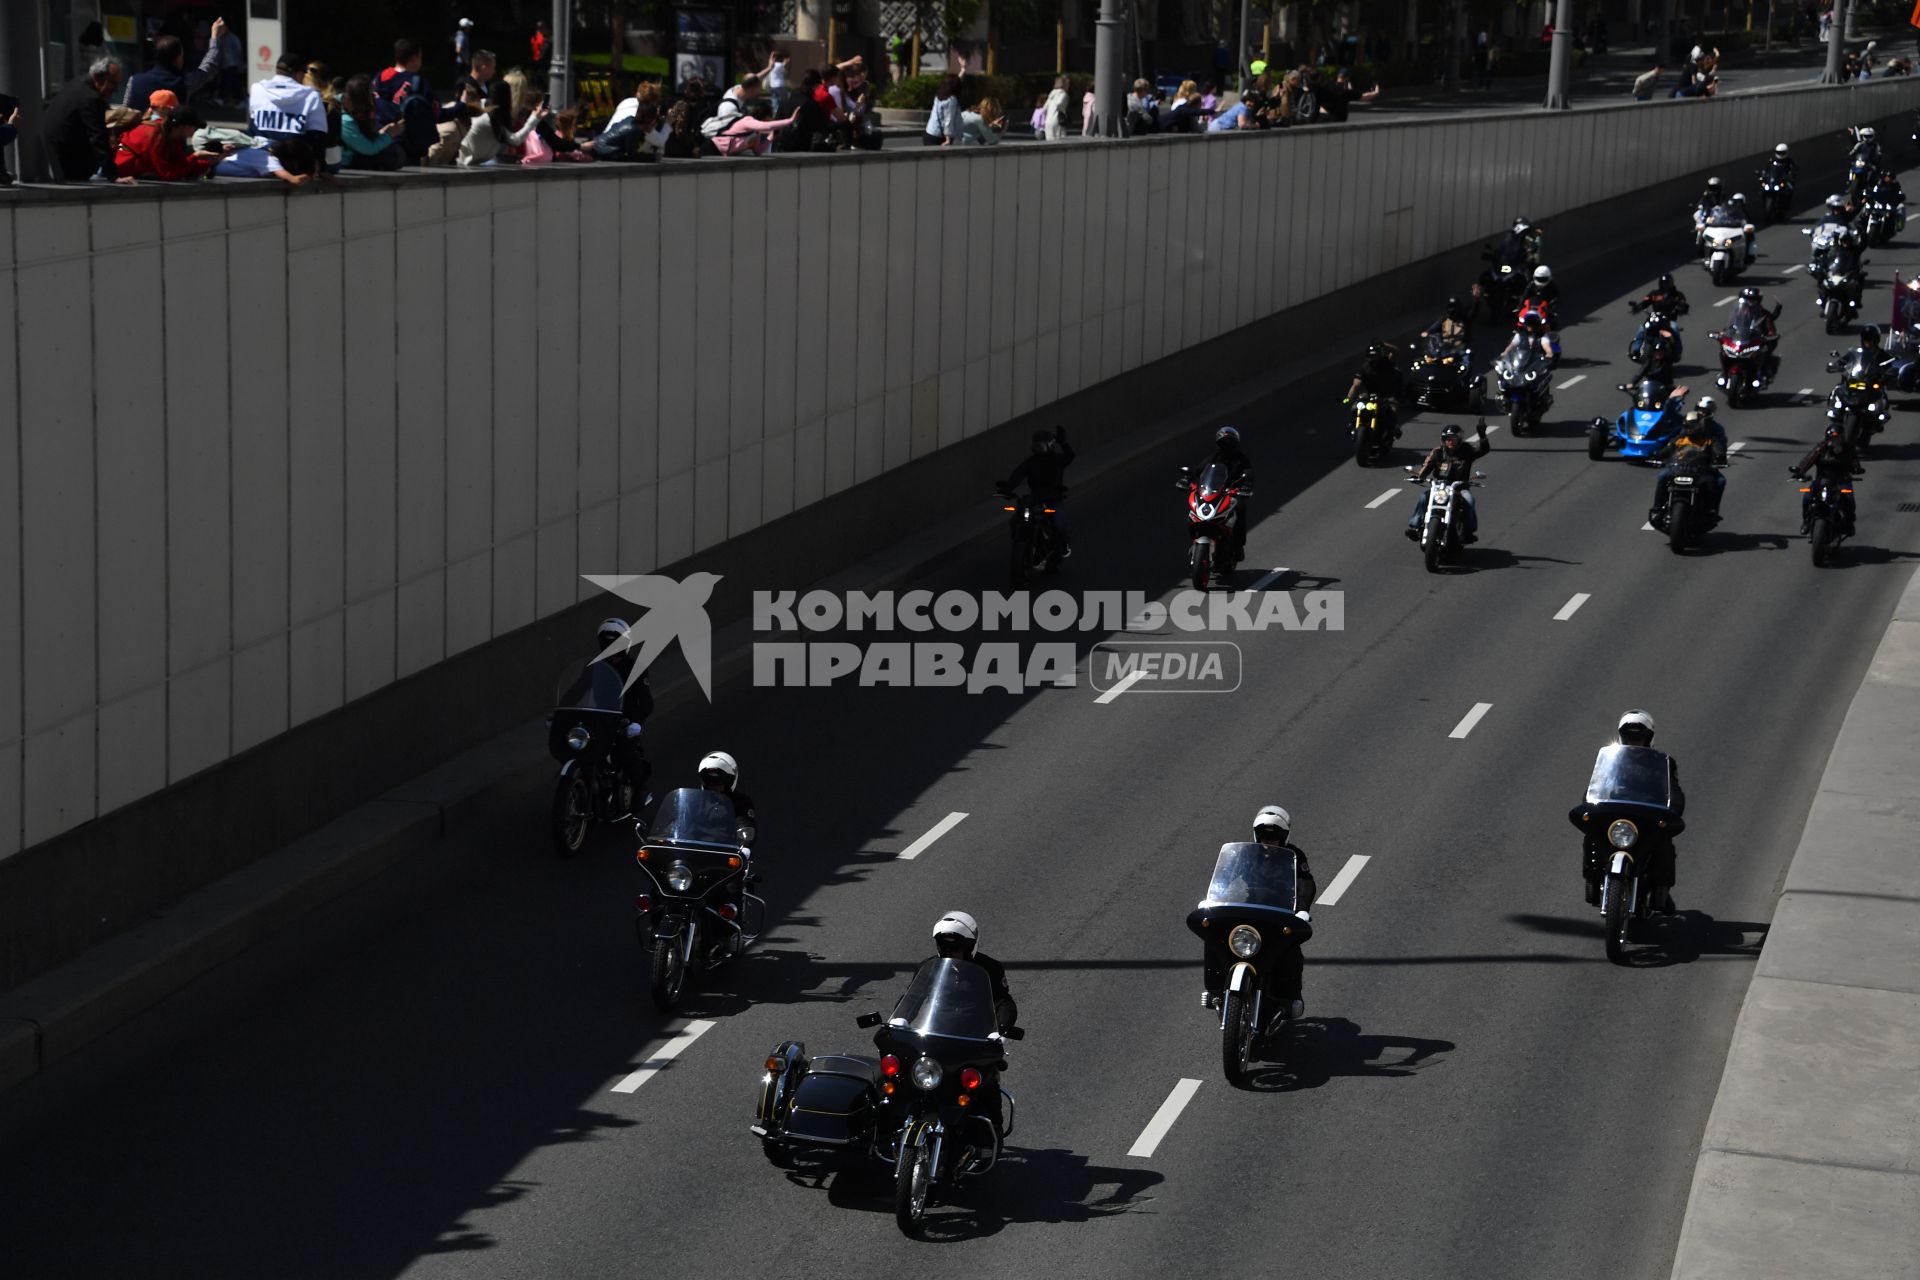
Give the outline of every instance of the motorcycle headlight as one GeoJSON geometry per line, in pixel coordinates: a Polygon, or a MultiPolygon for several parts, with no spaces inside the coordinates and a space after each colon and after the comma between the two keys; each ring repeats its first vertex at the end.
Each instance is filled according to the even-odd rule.
{"type": "Polygon", "coordinates": [[[1607,833],[1609,844],[1616,849],[1626,849],[1631,847],[1637,839],[1638,831],[1637,826],[1629,820],[1617,819],[1608,826],[1607,833]]]}
{"type": "Polygon", "coordinates": [[[566,740],[568,747],[575,752],[582,751],[586,748],[590,740],[590,734],[583,727],[575,727],[568,734],[566,740]]]}
{"type": "Polygon", "coordinates": [[[683,863],[676,863],[667,872],[666,881],[669,888],[676,893],[684,893],[690,890],[694,881],[694,876],[691,870],[683,863]]]}
{"type": "Polygon", "coordinates": [[[1202,521],[1213,519],[1216,513],[1215,503],[1200,503],[1196,509],[1196,513],[1202,521]]]}
{"type": "Polygon", "coordinates": [[[1261,945],[1261,938],[1257,929],[1250,925],[1243,924],[1233,927],[1228,936],[1228,948],[1239,959],[1249,959],[1259,952],[1261,945]]]}
{"type": "Polygon", "coordinates": [[[910,1070],[910,1078],[915,1087],[923,1091],[931,1091],[937,1087],[943,1077],[943,1069],[938,1062],[927,1056],[922,1056],[914,1062],[910,1070]]]}

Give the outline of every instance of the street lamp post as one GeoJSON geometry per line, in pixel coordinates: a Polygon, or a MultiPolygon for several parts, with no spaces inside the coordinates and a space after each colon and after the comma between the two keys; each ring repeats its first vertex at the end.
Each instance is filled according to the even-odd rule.
{"type": "Polygon", "coordinates": [[[1123,21],[1118,0],[1102,0],[1096,26],[1095,56],[1094,117],[1089,132],[1094,136],[1106,138],[1122,137],[1124,97],[1122,62],[1123,56],[1123,21]]]}
{"type": "Polygon", "coordinates": [[[1826,67],[1821,79],[1821,83],[1834,84],[1841,82],[1845,23],[1850,20],[1850,12],[1843,16],[1843,4],[1850,11],[1851,5],[1845,0],[1835,0],[1828,32],[1828,45],[1826,67]]]}
{"type": "Polygon", "coordinates": [[[1544,107],[1548,109],[1565,109],[1569,106],[1568,95],[1568,77],[1572,32],[1572,0],[1558,0],[1550,54],[1549,85],[1544,107]]]}
{"type": "Polygon", "coordinates": [[[550,35],[550,55],[548,102],[555,111],[567,109],[572,103],[569,80],[569,62],[572,8],[571,0],[552,0],[552,29],[550,35]]]}

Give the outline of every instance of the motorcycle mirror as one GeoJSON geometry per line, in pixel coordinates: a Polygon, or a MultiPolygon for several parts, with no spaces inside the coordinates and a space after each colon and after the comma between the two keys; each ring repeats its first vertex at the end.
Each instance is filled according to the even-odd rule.
{"type": "Polygon", "coordinates": [[[861,1028],[873,1028],[881,1025],[883,1021],[882,1015],[876,1011],[860,1015],[856,1019],[856,1025],[861,1028]]]}
{"type": "Polygon", "coordinates": [[[1801,228],[1801,234],[1805,236],[1811,236],[1812,232],[1811,228],[1801,228]]]}
{"type": "Polygon", "coordinates": [[[1475,479],[1482,480],[1486,479],[1486,473],[1480,471],[1476,471],[1473,473],[1475,479]]]}
{"type": "Polygon", "coordinates": [[[1023,1040],[1025,1036],[1024,1029],[1019,1027],[1012,1027],[1005,1030],[1002,1034],[1004,1039],[1018,1041],[1023,1040]]]}
{"type": "Polygon", "coordinates": [[[756,835],[756,828],[752,825],[743,825],[738,828],[737,833],[740,844],[744,847],[752,844],[756,835]]]}

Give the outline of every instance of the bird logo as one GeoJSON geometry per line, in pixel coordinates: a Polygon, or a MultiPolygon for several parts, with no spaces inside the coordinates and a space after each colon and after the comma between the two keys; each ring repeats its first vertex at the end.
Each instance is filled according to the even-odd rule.
{"type": "Polygon", "coordinates": [[[586,581],[644,610],[632,625],[630,634],[608,646],[595,660],[604,660],[620,652],[638,649],[624,684],[623,693],[641,678],[672,641],[677,639],[691,671],[710,703],[712,699],[711,676],[712,626],[705,607],[722,575],[701,571],[678,581],[661,575],[582,575],[586,581]]]}

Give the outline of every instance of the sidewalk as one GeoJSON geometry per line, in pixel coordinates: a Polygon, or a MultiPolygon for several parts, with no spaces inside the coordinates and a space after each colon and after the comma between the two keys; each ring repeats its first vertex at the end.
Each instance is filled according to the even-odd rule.
{"type": "Polygon", "coordinates": [[[1833,748],[1733,1035],[1722,1083],[1705,1131],[1673,1268],[1673,1280],[1791,1280],[1920,1276],[1920,571],[1907,586],[1833,748]]]}

